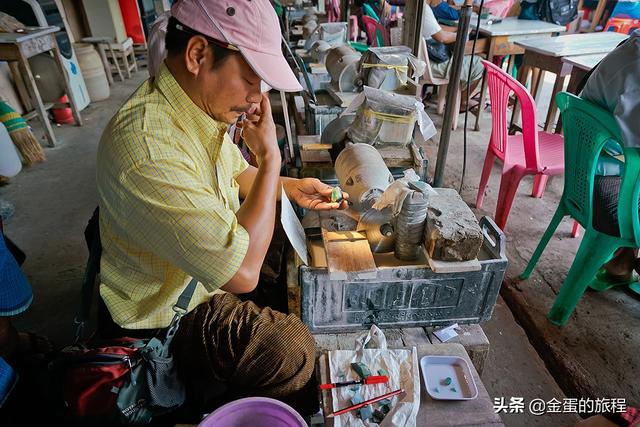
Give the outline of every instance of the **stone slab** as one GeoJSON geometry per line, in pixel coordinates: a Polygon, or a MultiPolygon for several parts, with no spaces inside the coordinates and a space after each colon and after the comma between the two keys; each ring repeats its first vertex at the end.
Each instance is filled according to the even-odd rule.
{"type": "Polygon", "coordinates": [[[482,231],[474,214],[457,192],[452,189],[438,188],[434,190],[439,194],[432,194],[429,199],[429,204],[424,235],[424,245],[429,256],[435,260],[450,261],[466,261],[475,259],[483,242],[482,231]]]}

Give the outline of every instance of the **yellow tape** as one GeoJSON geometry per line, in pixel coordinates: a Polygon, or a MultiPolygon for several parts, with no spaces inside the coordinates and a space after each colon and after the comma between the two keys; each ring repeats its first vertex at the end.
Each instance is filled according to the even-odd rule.
{"type": "Polygon", "coordinates": [[[383,113],[374,111],[366,107],[363,111],[366,118],[374,118],[394,123],[405,124],[411,124],[415,123],[415,113],[413,112],[407,116],[398,115],[389,113],[383,113]]]}
{"type": "Polygon", "coordinates": [[[408,71],[409,67],[406,65],[397,65],[383,64],[379,64],[363,63],[362,66],[364,69],[369,68],[379,68],[392,69],[396,70],[396,72],[400,71],[404,71],[404,72],[408,71]]]}

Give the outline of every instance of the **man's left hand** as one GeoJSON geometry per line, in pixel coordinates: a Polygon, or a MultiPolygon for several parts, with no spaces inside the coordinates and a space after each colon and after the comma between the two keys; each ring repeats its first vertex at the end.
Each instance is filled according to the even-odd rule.
{"type": "Polygon", "coordinates": [[[313,210],[347,209],[348,205],[347,201],[348,197],[347,193],[343,192],[343,200],[340,202],[331,202],[331,195],[333,187],[323,183],[319,180],[315,178],[305,178],[303,179],[292,179],[286,180],[283,184],[284,189],[288,197],[298,205],[303,208],[313,210]]]}

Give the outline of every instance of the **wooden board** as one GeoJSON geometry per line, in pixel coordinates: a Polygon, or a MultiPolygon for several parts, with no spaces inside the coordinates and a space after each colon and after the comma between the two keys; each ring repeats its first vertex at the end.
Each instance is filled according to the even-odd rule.
{"type": "Polygon", "coordinates": [[[366,238],[365,234],[354,231],[342,231],[334,229],[336,222],[335,218],[337,214],[326,211],[318,212],[322,234],[328,272],[330,280],[346,280],[351,275],[359,279],[375,279],[377,276],[377,269],[370,246],[366,238]]]}
{"type": "Polygon", "coordinates": [[[322,235],[325,249],[330,280],[347,280],[349,273],[355,273],[359,279],[375,279],[377,276],[377,270],[371,249],[365,234],[353,231],[327,231],[323,226],[322,235]]]}
{"type": "Polygon", "coordinates": [[[300,153],[300,157],[303,164],[310,163],[328,163],[330,166],[332,163],[331,157],[328,151],[324,150],[325,151],[301,150],[300,153]]]}
{"type": "MultiPolygon", "coordinates": [[[[478,396],[475,400],[459,401],[433,400],[426,392],[424,381],[421,376],[420,408],[417,417],[417,427],[469,426],[482,427],[504,426],[499,416],[493,409],[493,402],[465,350],[461,344],[453,344],[446,343],[437,345],[431,344],[416,345],[419,359],[427,355],[436,355],[459,356],[466,359],[478,389],[478,396]]],[[[329,374],[328,359],[325,352],[318,360],[319,381],[323,383],[329,382],[329,374]]],[[[331,391],[322,392],[324,414],[332,413],[331,391]]],[[[325,426],[333,427],[333,419],[325,417],[325,426]]],[[[389,348],[397,348],[390,345],[389,348]]]]}
{"type": "Polygon", "coordinates": [[[429,266],[434,273],[452,273],[461,272],[480,271],[482,267],[480,263],[477,258],[473,260],[467,261],[447,261],[435,260],[430,257],[425,250],[425,255],[428,261],[429,266]]]}

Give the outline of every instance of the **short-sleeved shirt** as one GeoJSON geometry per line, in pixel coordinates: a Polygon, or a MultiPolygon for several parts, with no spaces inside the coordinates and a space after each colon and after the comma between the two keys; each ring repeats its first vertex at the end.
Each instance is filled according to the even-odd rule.
{"type": "Polygon", "coordinates": [[[432,36],[442,30],[441,26],[439,25],[435,16],[431,8],[427,3],[423,9],[422,24],[421,35],[427,40],[432,38],[432,36]]]}
{"type": "Polygon", "coordinates": [[[206,301],[233,277],[243,262],[249,243],[249,234],[238,222],[235,214],[239,207],[239,188],[236,179],[248,166],[226,132],[227,125],[208,117],[188,96],[163,64],[157,77],[148,80],[138,88],[111,120],[104,132],[98,148],[97,176],[100,210],[100,229],[103,248],[100,277],[100,294],[116,323],[126,329],[149,329],[167,327],[173,315],[172,307],[188,282],[195,276],[199,283],[188,310],[206,301]]]}
{"type": "MultiPolygon", "coordinates": [[[[632,33],[627,41],[607,55],[592,73],[587,82],[581,94],[582,98],[597,104],[613,113],[621,129],[624,145],[630,147],[640,147],[640,31],[636,30],[632,33]]],[[[604,150],[609,156],[601,156],[598,166],[597,175],[621,175],[622,163],[612,157],[623,153],[617,143],[610,141],[605,146],[604,150]]]]}

